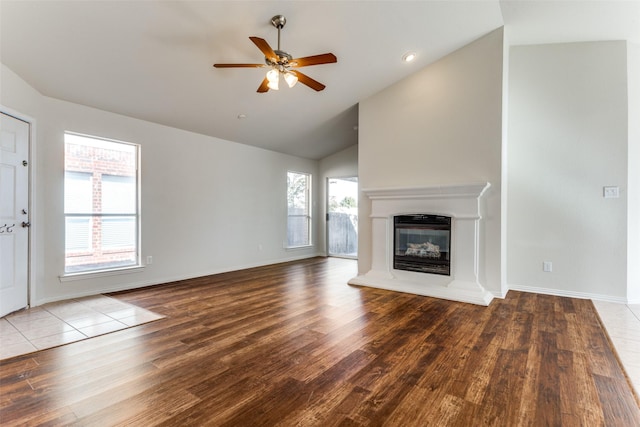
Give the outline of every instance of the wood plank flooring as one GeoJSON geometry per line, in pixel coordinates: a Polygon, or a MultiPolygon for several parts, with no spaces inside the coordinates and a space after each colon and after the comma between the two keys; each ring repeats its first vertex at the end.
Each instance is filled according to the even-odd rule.
{"type": "Polygon", "coordinates": [[[76,343],[0,362],[0,425],[281,426],[600,426],[640,426],[640,409],[604,333],[590,301],[515,292],[484,307],[374,289],[347,286],[346,281],[356,274],[356,261],[331,258],[313,259],[223,274],[110,295],[167,317],[155,322],[76,343]]]}

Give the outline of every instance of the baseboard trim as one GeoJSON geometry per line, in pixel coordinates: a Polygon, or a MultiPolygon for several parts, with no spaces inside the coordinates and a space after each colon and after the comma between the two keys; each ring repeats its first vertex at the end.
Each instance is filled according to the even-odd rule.
{"type": "Polygon", "coordinates": [[[48,303],[100,294],[111,293],[164,284],[178,281],[191,279],[235,271],[264,266],[295,261],[317,257],[325,257],[325,253],[317,252],[318,253],[287,257],[282,259],[261,261],[260,262],[238,265],[211,270],[185,275],[171,276],[149,280],[145,280],[94,289],[84,292],[75,292],[50,298],[43,298],[31,303],[30,307],[34,307],[48,303]]]}
{"type": "MultiPolygon", "coordinates": [[[[150,286],[154,286],[184,280],[258,267],[318,257],[326,257],[325,252],[315,252],[317,253],[290,257],[274,260],[269,260],[258,262],[238,265],[195,273],[194,274],[173,276],[139,281],[82,292],[75,292],[70,294],[57,296],[53,298],[43,298],[31,303],[31,307],[68,299],[84,297],[99,294],[124,291],[150,286]]],[[[581,299],[586,299],[624,304],[640,304],[640,300],[630,300],[620,297],[613,297],[608,295],[562,290],[549,288],[530,286],[509,284],[507,289],[516,291],[566,297],[581,299]]],[[[491,291],[494,297],[501,298],[506,297],[506,293],[491,291]]]]}
{"type": "Polygon", "coordinates": [[[507,287],[511,290],[557,296],[574,298],[579,299],[587,299],[608,302],[627,304],[631,303],[626,298],[614,297],[607,295],[563,290],[548,288],[519,285],[510,285],[507,287]]]}

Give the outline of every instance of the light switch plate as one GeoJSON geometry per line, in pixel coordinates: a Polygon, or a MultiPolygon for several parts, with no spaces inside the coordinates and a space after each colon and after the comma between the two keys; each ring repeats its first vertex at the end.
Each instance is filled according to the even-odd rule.
{"type": "Polygon", "coordinates": [[[619,187],[617,186],[606,186],[604,187],[603,188],[603,197],[606,198],[619,198],[619,187]]]}

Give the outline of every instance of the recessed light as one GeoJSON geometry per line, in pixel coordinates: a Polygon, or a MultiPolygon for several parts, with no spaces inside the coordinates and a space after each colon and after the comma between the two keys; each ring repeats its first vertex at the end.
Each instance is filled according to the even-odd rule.
{"type": "Polygon", "coordinates": [[[416,57],[416,53],[414,52],[408,52],[404,54],[402,58],[404,62],[409,62],[413,61],[416,57]]]}
{"type": "Polygon", "coordinates": [[[240,120],[245,119],[248,117],[244,114],[238,114],[237,118],[240,120]]]}

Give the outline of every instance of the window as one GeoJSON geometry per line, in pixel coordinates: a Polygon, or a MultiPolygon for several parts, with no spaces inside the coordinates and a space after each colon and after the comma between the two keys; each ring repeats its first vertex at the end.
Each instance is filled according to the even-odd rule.
{"type": "MultiPolygon", "coordinates": [[[[89,214],[91,212],[92,174],[88,173],[65,171],[65,210],[72,212],[89,214]]],[[[66,248],[67,252],[89,252],[92,245],[91,236],[91,216],[76,216],[74,217],[67,217],[65,223],[65,234],[66,248]]]]}
{"type": "Polygon", "coordinates": [[[76,273],[107,270],[138,265],[139,261],[139,145],[69,133],[65,133],[65,169],[64,192],[65,234],[65,273],[76,273]]]}
{"type": "Polygon", "coordinates": [[[306,173],[288,172],[287,177],[287,191],[288,209],[287,232],[287,247],[294,247],[307,246],[311,245],[311,216],[310,212],[311,186],[311,175],[306,173]]]}

